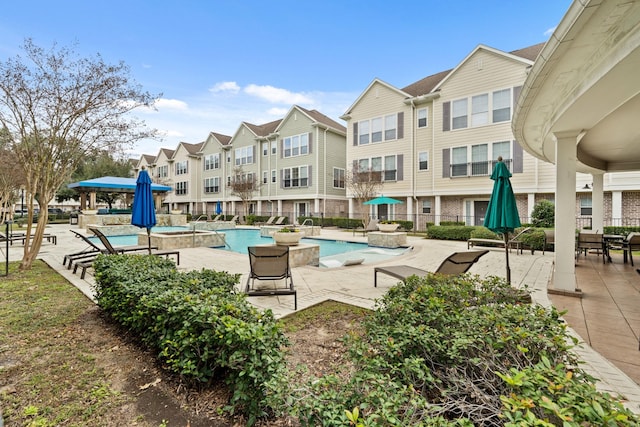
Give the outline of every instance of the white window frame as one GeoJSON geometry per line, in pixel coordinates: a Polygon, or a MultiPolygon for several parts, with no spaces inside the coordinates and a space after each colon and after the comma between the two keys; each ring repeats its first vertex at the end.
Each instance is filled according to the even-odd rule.
{"type": "Polygon", "coordinates": [[[168,173],[169,169],[168,165],[157,166],[157,176],[159,179],[168,177],[168,173]]]}
{"type": "Polygon", "coordinates": [[[345,169],[341,168],[338,168],[334,167],[333,170],[333,188],[343,189],[346,188],[345,179],[345,169]]]}
{"type": "Polygon", "coordinates": [[[592,198],[589,196],[582,196],[580,199],[580,216],[591,216],[592,214],[592,209],[593,205],[592,202],[592,198]]]}
{"type": "Polygon", "coordinates": [[[284,177],[283,188],[304,188],[309,186],[308,183],[309,176],[308,173],[308,166],[297,166],[299,167],[284,168],[284,177]]]}
{"type": "Polygon", "coordinates": [[[272,142],[271,140],[271,153],[272,155],[276,155],[277,153],[277,140],[273,140],[272,142]]]}
{"type": "Polygon", "coordinates": [[[269,143],[267,142],[262,142],[261,146],[262,148],[262,154],[263,156],[267,156],[269,153],[269,143]]]}
{"type": "Polygon", "coordinates": [[[304,133],[302,134],[295,135],[283,138],[283,143],[284,151],[283,156],[284,158],[295,157],[301,156],[309,154],[309,133],[304,133]]]}
{"type": "Polygon", "coordinates": [[[220,157],[219,153],[214,153],[216,154],[210,154],[205,156],[204,159],[204,170],[212,170],[219,169],[220,167],[220,157]]]}
{"type": "Polygon", "coordinates": [[[213,193],[219,193],[220,191],[220,178],[218,177],[210,177],[204,179],[204,193],[210,194],[213,193]]]}
{"type": "Polygon", "coordinates": [[[431,214],[432,207],[432,203],[431,200],[423,200],[422,203],[422,207],[421,209],[423,214],[431,214]]]}
{"type": "Polygon", "coordinates": [[[499,123],[512,120],[511,119],[512,91],[511,88],[499,90],[492,92],[492,123],[499,123]],[[499,104],[496,100],[500,95],[506,93],[505,99],[499,104]],[[507,112],[506,118],[502,116],[504,116],[504,112],[507,112]]]}
{"type": "Polygon", "coordinates": [[[379,156],[368,158],[363,158],[357,159],[358,172],[365,172],[369,171],[381,173],[381,178],[383,182],[393,182],[397,181],[398,175],[398,156],[394,154],[389,156],[379,156]],[[388,168],[391,164],[392,168],[388,168]]]}
{"type": "Polygon", "coordinates": [[[429,169],[429,153],[428,151],[418,152],[418,170],[421,171],[428,171],[429,169]]]}
{"type": "Polygon", "coordinates": [[[263,171],[262,176],[262,182],[263,184],[267,184],[268,182],[268,171],[263,171]]]}
{"type": "Polygon", "coordinates": [[[496,141],[484,143],[453,147],[450,148],[450,176],[453,178],[457,177],[478,176],[486,176],[492,174],[493,166],[498,156],[503,156],[503,161],[510,165],[512,160],[512,145],[510,141],[496,141]],[[456,153],[460,154],[464,152],[465,156],[465,163],[454,163],[454,158],[456,157],[456,153]],[[480,147],[486,147],[486,156],[477,157],[480,155],[480,147]],[[507,153],[501,148],[507,148],[509,152],[507,153]],[[468,169],[471,164],[471,170],[468,169]]]}
{"type": "Polygon", "coordinates": [[[175,167],[176,175],[183,175],[188,173],[188,160],[183,160],[175,163],[175,167]]]}
{"type": "Polygon", "coordinates": [[[277,184],[277,171],[278,170],[275,169],[271,170],[271,182],[275,184],[276,182],[277,184]]]}
{"type": "Polygon", "coordinates": [[[452,102],[451,119],[452,120],[451,127],[452,130],[460,129],[464,129],[468,127],[468,98],[464,98],[462,99],[455,100],[452,102]]]}
{"type": "Polygon", "coordinates": [[[487,93],[476,95],[471,97],[471,127],[475,127],[487,125],[489,122],[489,94],[487,93]]]}
{"type": "Polygon", "coordinates": [[[422,108],[417,110],[417,127],[420,128],[424,128],[428,127],[428,113],[429,109],[427,108],[422,108]]]}
{"type": "Polygon", "coordinates": [[[253,146],[246,146],[242,147],[236,148],[234,153],[235,157],[235,165],[238,166],[249,164],[254,164],[253,153],[253,146]]]}
{"type": "Polygon", "coordinates": [[[178,195],[187,195],[188,193],[188,181],[179,181],[181,182],[176,182],[175,190],[175,194],[178,195]]]}
{"type": "Polygon", "coordinates": [[[388,115],[376,117],[369,119],[358,121],[358,133],[357,137],[358,145],[363,145],[398,140],[398,113],[388,115]]]}

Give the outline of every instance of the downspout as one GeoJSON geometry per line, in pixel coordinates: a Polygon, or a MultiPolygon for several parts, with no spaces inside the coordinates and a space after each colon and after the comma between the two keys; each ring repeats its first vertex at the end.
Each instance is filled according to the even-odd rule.
{"type": "Polygon", "coordinates": [[[324,135],[324,172],[325,180],[324,178],[323,200],[322,213],[322,217],[326,216],[326,206],[327,190],[327,186],[328,176],[326,171],[327,165],[327,138],[328,128],[325,128],[324,135]]]}
{"type": "Polygon", "coordinates": [[[412,205],[413,211],[411,214],[413,220],[414,226],[414,232],[416,228],[417,218],[417,202],[418,198],[416,194],[417,190],[417,170],[416,165],[417,155],[417,142],[415,122],[416,110],[415,102],[415,98],[412,98],[410,103],[411,109],[412,118],[411,122],[412,122],[411,130],[412,134],[412,157],[411,155],[412,163],[411,167],[412,171],[412,181],[411,196],[413,201],[412,205]]]}

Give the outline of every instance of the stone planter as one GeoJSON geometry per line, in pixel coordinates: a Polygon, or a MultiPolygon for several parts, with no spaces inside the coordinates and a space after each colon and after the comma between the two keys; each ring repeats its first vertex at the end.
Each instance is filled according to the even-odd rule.
{"type": "Polygon", "coordinates": [[[400,224],[391,224],[393,223],[387,224],[383,224],[379,223],[378,225],[377,223],[378,230],[382,232],[395,232],[398,228],[400,224]]]}
{"type": "Polygon", "coordinates": [[[302,233],[298,232],[275,232],[272,236],[274,240],[277,245],[282,245],[293,246],[298,245],[302,237],[302,233]]]}
{"type": "Polygon", "coordinates": [[[172,210],[169,212],[173,215],[180,215],[182,214],[182,210],[172,210]]]}

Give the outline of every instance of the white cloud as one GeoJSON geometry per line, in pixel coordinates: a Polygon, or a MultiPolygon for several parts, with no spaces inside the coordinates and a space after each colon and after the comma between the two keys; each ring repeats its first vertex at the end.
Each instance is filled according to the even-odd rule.
{"type": "Polygon", "coordinates": [[[175,99],[171,99],[159,98],[155,103],[155,107],[159,109],[185,110],[189,109],[188,108],[188,104],[183,101],[175,99]]]}
{"type": "Polygon", "coordinates": [[[267,110],[267,113],[270,115],[275,116],[282,117],[290,110],[287,108],[279,108],[275,107],[267,110]]]}
{"type": "Polygon", "coordinates": [[[558,27],[554,27],[547,29],[544,33],[545,37],[550,37],[556,29],[558,27]]]}
{"type": "Polygon", "coordinates": [[[253,84],[249,84],[243,91],[249,95],[254,96],[272,103],[281,103],[289,105],[298,104],[313,104],[313,99],[306,95],[301,93],[294,93],[284,89],[274,87],[269,85],[263,86],[253,84]]]}
{"type": "Polygon", "coordinates": [[[235,94],[239,92],[240,88],[236,82],[218,82],[220,83],[216,83],[213,87],[209,89],[210,92],[215,93],[226,92],[235,94]]]}

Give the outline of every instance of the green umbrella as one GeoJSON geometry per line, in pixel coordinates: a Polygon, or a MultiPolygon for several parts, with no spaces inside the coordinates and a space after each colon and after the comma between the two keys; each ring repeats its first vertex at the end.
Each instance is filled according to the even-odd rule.
{"type": "Polygon", "coordinates": [[[484,226],[494,232],[503,234],[505,243],[506,265],[506,276],[508,283],[511,283],[511,275],[509,261],[508,234],[521,226],[514,193],[509,178],[512,176],[507,167],[502,161],[502,157],[498,157],[498,161],[495,165],[491,178],[494,182],[492,194],[488,206],[486,215],[484,221],[484,226]]]}

